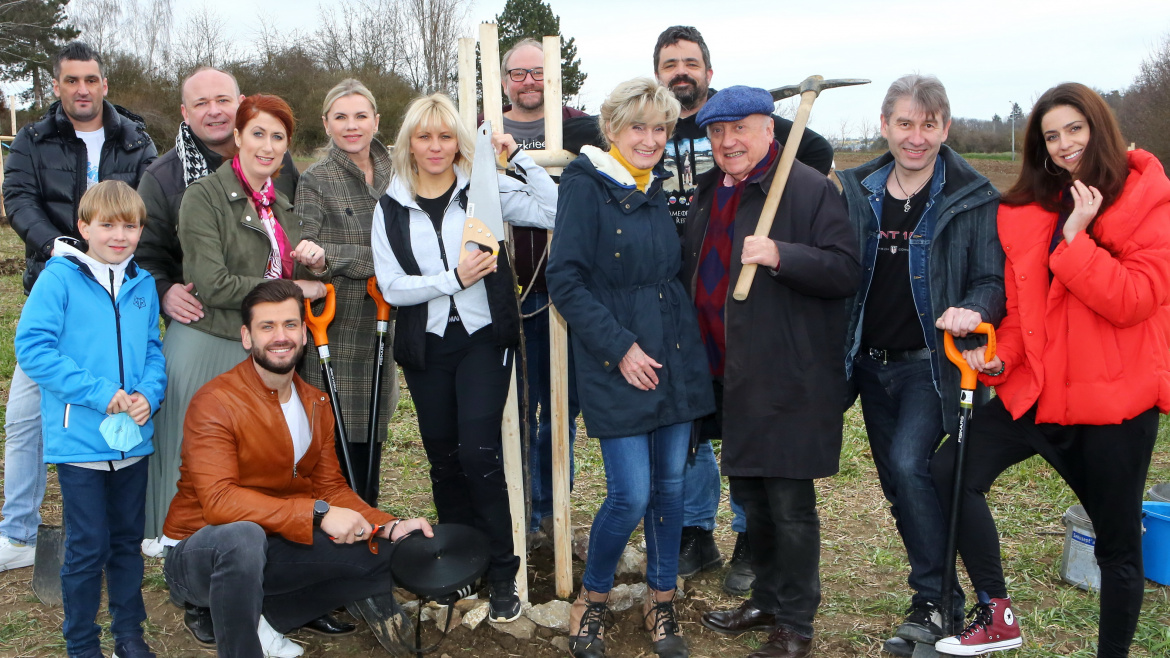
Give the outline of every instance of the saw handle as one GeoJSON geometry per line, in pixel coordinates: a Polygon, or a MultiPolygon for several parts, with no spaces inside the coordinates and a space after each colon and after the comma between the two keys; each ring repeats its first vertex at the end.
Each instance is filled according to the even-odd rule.
{"type": "Polygon", "coordinates": [[[335,289],[332,283],[325,283],[326,290],[325,305],[320,316],[314,315],[310,300],[305,299],[306,322],[317,346],[328,345],[327,328],[335,317],[336,307],[336,298],[335,289]]]}
{"type": "Polygon", "coordinates": [[[391,309],[390,304],[386,302],[382,295],[378,286],[376,277],[369,277],[366,286],[367,292],[374,301],[377,307],[376,318],[379,321],[389,321],[391,309]]]}
{"type": "MultiPolygon", "coordinates": [[[[944,332],[945,353],[950,361],[960,369],[961,375],[961,388],[965,390],[975,390],[977,383],[978,372],[969,366],[962,354],[955,345],[953,336],[948,332],[944,332]]],[[[985,354],[985,361],[989,361],[995,357],[996,346],[995,329],[990,323],[983,322],[979,324],[972,333],[985,334],[987,337],[987,348],[985,354]]]]}

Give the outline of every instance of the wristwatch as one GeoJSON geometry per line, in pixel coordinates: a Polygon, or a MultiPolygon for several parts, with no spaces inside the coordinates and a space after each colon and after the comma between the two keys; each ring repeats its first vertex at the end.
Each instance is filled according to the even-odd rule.
{"type": "Polygon", "coordinates": [[[325,515],[329,512],[330,508],[329,504],[322,500],[315,500],[313,507],[313,523],[314,527],[320,527],[320,526],[325,515]]]}

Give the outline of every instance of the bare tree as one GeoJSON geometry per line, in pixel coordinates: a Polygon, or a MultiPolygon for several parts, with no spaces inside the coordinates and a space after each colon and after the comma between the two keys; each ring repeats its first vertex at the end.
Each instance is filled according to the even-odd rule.
{"type": "Polygon", "coordinates": [[[102,54],[111,54],[116,51],[136,57],[147,71],[162,73],[169,69],[171,62],[171,40],[173,32],[173,0],[73,0],[71,4],[74,9],[71,17],[75,25],[81,32],[81,38],[102,54]]]}
{"type": "Polygon", "coordinates": [[[123,17],[123,3],[116,0],[73,0],[70,5],[73,9],[70,13],[73,24],[81,33],[80,38],[100,53],[105,53],[121,46],[118,33],[123,17]]]}
{"type": "Polygon", "coordinates": [[[403,0],[405,4],[404,20],[409,27],[409,39],[406,51],[406,76],[418,90],[428,93],[439,91],[451,93],[455,76],[458,38],[466,34],[465,26],[469,13],[468,0],[403,0]]]}
{"type": "Polygon", "coordinates": [[[175,43],[177,48],[175,62],[179,69],[188,69],[203,65],[221,68],[238,59],[238,54],[227,32],[227,21],[211,11],[205,3],[200,9],[189,16],[182,30],[177,36],[175,43]]]}
{"type": "Polygon", "coordinates": [[[839,124],[839,137],[838,142],[835,147],[839,150],[845,150],[849,141],[848,134],[850,126],[850,120],[847,118],[841,118],[839,124]]]}
{"type": "Polygon", "coordinates": [[[309,49],[328,70],[375,71],[395,74],[405,62],[406,31],[403,24],[404,9],[401,0],[342,0],[337,3],[319,4],[319,24],[309,43],[309,49]]]}

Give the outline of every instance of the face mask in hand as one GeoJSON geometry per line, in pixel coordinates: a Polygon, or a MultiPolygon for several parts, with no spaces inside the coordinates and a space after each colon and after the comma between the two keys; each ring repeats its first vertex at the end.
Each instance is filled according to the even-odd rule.
{"type": "Polygon", "coordinates": [[[127,452],[142,442],[141,430],[128,413],[122,412],[114,415],[107,416],[100,425],[100,432],[111,449],[123,452],[127,452]]]}

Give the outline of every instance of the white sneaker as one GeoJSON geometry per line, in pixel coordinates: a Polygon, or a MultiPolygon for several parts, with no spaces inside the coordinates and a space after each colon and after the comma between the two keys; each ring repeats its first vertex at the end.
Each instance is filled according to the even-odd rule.
{"type": "Polygon", "coordinates": [[[258,634],[263,651],[266,658],[296,658],[302,655],[305,651],[301,646],[289,640],[283,635],[275,631],[262,615],[258,627],[258,634]]]}
{"type": "Polygon", "coordinates": [[[161,538],[145,538],[141,544],[141,552],[146,557],[155,558],[162,557],[165,547],[161,542],[161,538]]]}
{"type": "Polygon", "coordinates": [[[7,537],[0,536],[0,572],[12,569],[24,568],[33,565],[35,554],[35,546],[21,544],[13,542],[7,537]]]}

